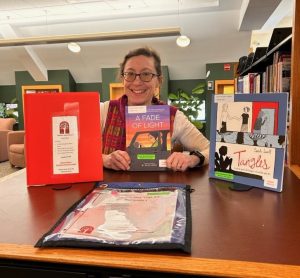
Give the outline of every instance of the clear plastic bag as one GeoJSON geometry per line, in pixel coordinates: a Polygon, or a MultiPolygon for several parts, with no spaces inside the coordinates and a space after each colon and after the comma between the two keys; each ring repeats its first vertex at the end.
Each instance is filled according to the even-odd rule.
{"type": "Polygon", "coordinates": [[[98,248],[102,247],[123,248],[172,249],[181,249],[190,253],[190,214],[189,187],[181,184],[143,183],[131,183],[101,183],[78,203],[71,207],[52,229],[39,240],[35,247],[56,246],[64,246],[98,248]]]}

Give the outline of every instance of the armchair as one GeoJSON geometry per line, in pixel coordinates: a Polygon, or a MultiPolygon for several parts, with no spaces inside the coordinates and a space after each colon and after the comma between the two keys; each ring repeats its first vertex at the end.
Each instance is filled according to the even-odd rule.
{"type": "Polygon", "coordinates": [[[12,167],[14,166],[22,168],[26,167],[25,152],[25,132],[26,131],[23,130],[19,131],[12,131],[8,132],[7,139],[8,156],[10,163],[12,167]]]}
{"type": "Polygon", "coordinates": [[[0,162],[7,161],[8,159],[7,139],[7,135],[9,131],[13,130],[13,127],[16,122],[17,121],[13,118],[0,118],[0,162]]]}

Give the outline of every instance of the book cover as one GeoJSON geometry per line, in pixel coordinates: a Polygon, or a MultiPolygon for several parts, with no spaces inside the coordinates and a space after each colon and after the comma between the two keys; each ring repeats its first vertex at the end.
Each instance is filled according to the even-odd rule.
{"type": "Polygon", "coordinates": [[[125,111],[126,123],[126,147],[131,159],[130,171],[157,171],[166,170],[166,158],[170,155],[171,147],[170,124],[170,109],[168,105],[153,105],[149,106],[127,106],[125,111]]]}
{"type": "Polygon", "coordinates": [[[99,94],[96,92],[78,92],[74,93],[60,93],[26,94],[24,103],[25,113],[25,127],[27,178],[27,186],[34,185],[72,183],[94,181],[98,181],[103,179],[103,168],[101,142],[100,111],[100,105],[99,94]]]}
{"type": "Polygon", "coordinates": [[[214,95],[211,110],[211,134],[209,172],[210,177],[229,181],[233,183],[248,185],[280,192],[282,188],[285,158],[287,117],[287,103],[288,95],[285,93],[270,93],[268,94],[236,94],[227,99],[222,96],[214,95]]]}

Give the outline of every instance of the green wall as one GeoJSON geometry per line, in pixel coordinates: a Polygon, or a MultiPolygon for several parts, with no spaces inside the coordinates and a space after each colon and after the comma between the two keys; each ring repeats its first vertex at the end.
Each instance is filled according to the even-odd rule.
{"type": "Polygon", "coordinates": [[[234,65],[237,64],[233,62],[230,62],[226,63],[212,63],[206,64],[206,72],[210,71],[210,73],[208,77],[207,78],[208,81],[213,80],[224,80],[233,79],[234,77],[234,65]],[[224,70],[224,64],[230,64],[230,70],[224,70]]]}
{"type": "Polygon", "coordinates": [[[109,84],[112,83],[118,83],[122,81],[118,78],[119,74],[118,68],[103,68],[102,71],[102,91],[100,95],[100,98],[102,102],[106,101],[110,99],[110,88],[109,84]]]}
{"type": "Polygon", "coordinates": [[[9,103],[15,98],[16,98],[16,86],[14,85],[4,85],[0,86],[0,102],[9,103]]]}
{"type": "Polygon", "coordinates": [[[76,91],[79,92],[98,92],[100,95],[100,93],[102,90],[102,83],[98,82],[100,83],[77,83],[76,86],[76,91]]]}
{"type": "Polygon", "coordinates": [[[49,70],[48,73],[48,81],[35,81],[32,77],[29,72],[25,71],[19,71],[15,72],[16,88],[16,95],[18,103],[19,121],[19,129],[24,129],[23,114],[23,107],[22,90],[22,86],[31,85],[62,85],[62,91],[69,92],[76,91],[76,84],[72,76],[68,70],[49,70]]]}

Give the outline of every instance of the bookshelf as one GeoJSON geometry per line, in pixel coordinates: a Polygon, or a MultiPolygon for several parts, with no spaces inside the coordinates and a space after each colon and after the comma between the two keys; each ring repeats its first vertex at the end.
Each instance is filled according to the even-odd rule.
{"type": "MultiPolygon", "coordinates": [[[[257,72],[264,71],[267,66],[272,64],[273,62],[273,55],[278,51],[284,51],[291,52],[292,40],[292,34],[290,34],[285,38],[273,48],[267,47],[269,48],[265,48],[266,52],[264,55],[263,55],[258,59],[252,63],[240,73],[240,76],[243,76],[251,72],[257,72]]],[[[261,51],[261,48],[259,48],[258,51],[261,51]]],[[[291,28],[290,27],[290,32],[292,32],[291,28]]],[[[275,29],[279,29],[281,28],[277,28],[275,29]]],[[[255,58],[255,54],[254,52],[254,56],[255,58]]]]}
{"type": "Polygon", "coordinates": [[[268,47],[258,47],[254,53],[249,54],[243,69],[241,71],[235,81],[235,87],[237,88],[237,92],[242,93],[261,93],[290,91],[291,60],[292,38],[292,27],[287,27],[283,28],[274,28],[268,47]]]}
{"type": "Polygon", "coordinates": [[[215,80],[215,94],[233,94],[234,92],[234,80],[215,80]]]}
{"type": "Polygon", "coordinates": [[[110,100],[114,100],[120,98],[124,93],[124,88],[123,83],[111,83],[109,84],[110,92],[110,100]]]}
{"type": "MultiPolygon", "coordinates": [[[[290,106],[289,113],[290,111],[288,135],[288,154],[287,159],[288,167],[295,173],[298,178],[300,178],[300,131],[299,127],[300,109],[300,83],[299,79],[300,73],[300,66],[298,62],[300,58],[300,18],[299,20],[300,12],[300,3],[295,0],[294,11],[294,15],[293,28],[283,28],[285,29],[281,37],[281,41],[272,41],[272,37],[269,45],[265,50],[266,52],[261,55],[261,57],[254,59],[255,52],[252,63],[249,64],[240,72],[239,77],[247,76],[250,73],[260,73],[265,71],[267,67],[273,64],[274,54],[279,51],[284,52],[291,52],[290,88],[290,106]]],[[[280,28],[275,28],[273,32],[277,30],[280,28]]],[[[259,49],[262,53],[264,49],[259,49]]]]}

